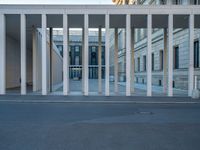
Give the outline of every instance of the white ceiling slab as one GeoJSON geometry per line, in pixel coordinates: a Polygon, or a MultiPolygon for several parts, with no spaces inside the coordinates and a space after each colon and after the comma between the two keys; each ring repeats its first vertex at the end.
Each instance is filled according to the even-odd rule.
{"type": "Polygon", "coordinates": [[[188,28],[189,26],[189,15],[174,15],[173,20],[174,24],[173,22],[173,27],[176,28],[188,28]]]}
{"type": "MultiPolygon", "coordinates": [[[[6,33],[13,38],[19,41],[20,39],[20,15],[18,14],[7,14],[6,17],[6,33]]],[[[29,14],[27,15],[26,15],[27,47],[30,48],[32,47],[31,41],[33,27],[40,28],[41,26],[41,15],[39,14],[29,14]]],[[[110,16],[110,28],[125,28],[126,26],[126,15],[122,14],[116,15],[117,14],[113,14],[111,15],[110,16]]],[[[147,26],[147,15],[139,14],[131,14],[131,27],[138,28],[146,28],[147,26]]],[[[100,25],[103,29],[105,26],[105,15],[103,14],[90,14],[89,17],[89,27],[92,28],[98,28],[100,25]]],[[[84,26],[84,15],[82,14],[70,14],[72,15],[68,15],[68,19],[69,27],[72,28],[83,28],[84,26]]],[[[153,14],[152,17],[152,27],[155,28],[167,28],[168,26],[168,15],[164,14],[165,15],[159,14],[160,15],[153,14]]],[[[62,28],[63,24],[63,16],[60,14],[48,14],[47,17],[47,27],[60,28],[62,28]]],[[[174,28],[188,28],[189,26],[189,15],[180,14],[178,15],[174,15],[174,28]]],[[[195,15],[195,28],[200,28],[200,15],[195,15]]]]}
{"type": "Polygon", "coordinates": [[[96,14],[98,15],[89,15],[89,28],[99,28],[101,26],[103,28],[105,28],[105,15],[100,15],[96,14]]]}
{"type": "Polygon", "coordinates": [[[153,15],[152,18],[152,27],[155,28],[167,28],[168,26],[168,15],[153,15]]]}
{"type": "Polygon", "coordinates": [[[122,15],[124,14],[120,15],[110,15],[110,28],[125,28],[126,26],[126,15],[122,15]]]}
{"type": "Polygon", "coordinates": [[[147,15],[131,15],[131,27],[136,28],[146,28],[147,26],[147,15]]]}

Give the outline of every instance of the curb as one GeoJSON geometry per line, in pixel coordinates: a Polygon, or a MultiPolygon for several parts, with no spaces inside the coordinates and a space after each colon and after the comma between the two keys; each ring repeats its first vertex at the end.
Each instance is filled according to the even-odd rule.
{"type": "Polygon", "coordinates": [[[79,101],[73,100],[75,101],[58,100],[54,101],[50,100],[0,100],[0,102],[9,102],[26,103],[102,103],[119,104],[124,104],[122,103],[126,104],[130,103],[135,104],[200,104],[200,101],[193,101],[189,102],[183,101],[174,102],[170,101],[161,101],[163,102],[159,101],[79,101]]]}

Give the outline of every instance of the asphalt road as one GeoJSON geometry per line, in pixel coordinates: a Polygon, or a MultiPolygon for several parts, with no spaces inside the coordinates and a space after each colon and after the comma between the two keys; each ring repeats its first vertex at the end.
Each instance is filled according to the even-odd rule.
{"type": "Polygon", "coordinates": [[[104,103],[31,103],[9,102],[0,102],[0,150],[200,150],[200,104],[138,104],[130,103],[126,104],[104,103]]]}

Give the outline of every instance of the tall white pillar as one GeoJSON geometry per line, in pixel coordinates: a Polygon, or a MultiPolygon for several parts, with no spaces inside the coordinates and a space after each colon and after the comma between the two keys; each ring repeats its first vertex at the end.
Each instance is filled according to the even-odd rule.
{"type": "Polygon", "coordinates": [[[189,40],[190,38],[189,43],[189,68],[188,73],[189,71],[188,76],[189,74],[188,79],[188,96],[192,96],[192,91],[194,87],[194,14],[190,14],[189,25],[189,40]]]}
{"type": "Polygon", "coordinates": [[[171,14],[169,14],[168,23],[168,96],[173,96],[173,15],[171,14]]]}
{"type": "Polygon", "coordinates": [[[37,73],[37,78],[36,82],[37,80],[37,84],[36,88],[37,86],[37,91],[42,90],[42,64],[41,66],[42,62],[42,46],[41,48],[42,42],[42,36],[41,32],[40,32],[36,30],[36,40],[37,46],[36,57],[37,59],[36,64],[37,68],[36,68],[37,70],[36,75],[37,73]]]}
{"type": "Polygon", "coordinates": [[[84,28],[82,28],[82,93],[84,96],[84,88],[85,82],[84,78],[85,80],[84,73],[84,69],[85,71],[84,66],[84,61],[85,63],[84,58],[85,60],[84,55],[84,48],[85,50],[84,43],[84,39],[85,35],[84,32],[84,28]]]}
{"type": "Polygon", "coordinates": [[[102,94],[102,30],[100,26],[99,29],[98,34],[99,32],[98,39],[98,93],[101,94],[102,94]]]}
{"type": "Polygon", "coordinates": [[[36,37],[36,33],[35,29],[33,29],[32,34],[32,65],[33,69],[32,73],[33,79],[33,92],[37,91],[37,66],[36,68],[37,64],[37,48],[36,37]]]}
{"type": "Polygon", "coordinates": [[[167,92],[167,28],[164,28],[164,42],[163,57],[163,93],[166,94],[167,92]]]}
{"type": "Polygon", "coordinates": [[[105,36],[105,95],[108,96],[109,96],[110,92],[109,89],[110,89],[109,85],[110,87],[109,82],[109,66],[110,68],[109,61],[109,56],[110,58],[109,53],[109,46],[110,48],[109,43],[109,14],[106,14],[105,17],[105,29],[106,29],[105,33],[106,31],[105,36]]]}
{"type": "Polygon", "coordinates": [[[42,95],[47,95],[47,40],[46,29],[47,25],[46,20],[47,22],[46,15],[47,14],[42,14],[42,95]]]}
{"type": "Polygon", "coordinates": [[[131,83],[131,21],[130,14],[127,14],[126,17],[126,96],[130,96],[131,94],[131,85],[130,87],[131,83]]]}
{"type": "Polygon", "coordinates": [[[52,70],[52,62],[53,62],[52,58],[53,60],[52,55],[53,51],[52,53],[53,49],[53,36],[52,38],[53,34],[53,29],[51,26],[49,29],[49,45],[48,54],[49,52],[48,57],[48,75],[49,79],[48,77],[49,85],[48,89],[49,87],[49,92],[53,92],[53,80],[54,72],[52,70]]]}
{"type": "Polygon", "coordinates": [[[5,16],[4,14],[0,14],[0,71],[1,69],[0,74],[0,95],[3,94],[7,93],[6,92],[6,45],[5,47],[6,43],[6,33],[5,29],[6,31],[5,24],[5,16]]]}
{"type": "Polygon", "coordinates": [[[20,43],[21,49],[21,94],[24,95],[26,94],[26,18],[25,14],[21,14],[20,25],[21,37],[20,41],[21,45],[20,43]]]}
{"type": "Polygon", "coordinates": [[[64,95],[68,95],[69,87],[69,58],[68,43],[68,18],[67,14],[64,14],[63,17],[63,93],[64,95]]]}
{"type": "Polygon", "coordinates": [[[152,15],[150,14],[148,14],[147,21],[147,31],[148,29],[147,33],[148,31],[147,36],[147,65],[146,63],[147,69],[147,96],[152,96],[152,15]]]}
{"type": "Polygon", "coordinates": [[[134,39],[135,34],[134,36],[135,32],[134,30],[136,29],[132,28],[131,31],[131,63],[132,61],[131,66],[131,93],[134,93],[134,89],[135,91],[134,86],[134,79],[135,67],[134,62],[135,64],[134,59],[134,46],[135,38],[134,39]]]}
{"type": "Polygon", "coordinates": [[[88,14],[84,14],[84,95],[87,96],[88,94],[89,87],[88,82],[88,77],[89,79],[88,72],[88,34],[89,36],[88,32],[89,34],[88,27],[88,23],[89,19],[88,18],[88,14]]]}
{"type": "Polygon", "coordinates": [[[69,25],[66,26],[68,26],[67,29],[67,34],[68,32],[67,37],[67,46],[68,58],[67,56],[68,60],[67,59],[68,66],[67,70],[68,68],[67,72],[68,70],[68,91],[67,92],[69,95],[70,91],[70,69],[69,71],[70,65],[70,59],[69,55],[70,47],[70,38],[69,40],[70,34],[69,29],[69,25]]]}
{"type": "Polygon", "coordinates": [[[114,84],[115,94],[118,94],[119,91],[118,86],[118,28],[115,28],[115,42],[114,57],[114,84]]]}

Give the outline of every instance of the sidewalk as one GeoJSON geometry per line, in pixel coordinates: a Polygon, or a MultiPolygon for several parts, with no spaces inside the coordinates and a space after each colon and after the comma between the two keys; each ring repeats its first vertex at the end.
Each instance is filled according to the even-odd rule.
{"type": "MultiPolygon", "coordinates": [[[[154,94],[163,95],[163,88],[162,86],[158,86],[152,85],[152,91],[154,94]]],[[[187,90],[185,90],[177,89],[173,88],[173,92],[175,96],[187,96],[187,90]]],[[[135,89],[146,91],[147,87],[147,85],[145,84],[141,84],[135,83],[134,85],[135,89]]],[[[126,86],[126,83],[124,82],[119,82],[119,85],[124,86],[126,86]]]]}
{"type": "Polygon", "coordinates": [[[200,103],[200,99],[193,99],[189,97],[161,97],[155,96],[157,97],[136,96],[129,96],[131,97],[123,96],[108,96],[110,97],[102,96],[70,96],[50,95],[45,96],[37,95],[28,95],[24,96],[18,95],[1,95],[0,98],[0,102],[20,102],[43,103],[88,103],[148,103],[159,103],[157,104],[164,103],[200,103]]]}

